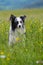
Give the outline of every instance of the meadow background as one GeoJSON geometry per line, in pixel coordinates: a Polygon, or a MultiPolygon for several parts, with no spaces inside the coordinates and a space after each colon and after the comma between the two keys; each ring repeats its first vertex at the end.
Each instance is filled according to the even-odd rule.
{"type": "Polygon", "coordinates": [[[0,58],[0,65],[39,65],[43,65],[43,64],[39,63],[39,64],[36,63],[37,60],[43,60],[43,9],[39,8],[41,9],[34,8],[36,9],[26,9],[14,10],[4,11],[0,11],[0,56],[3,55],[7,56],[5,57],[7,58],[0,58]],[[14,48],[10,47],[9,47],[8,43],[8,39],[9,29],[10,23],[9,19],[11,14],[13,14],[17,16],[24,15],[25,14],[27,16],[25,21],[26,31],[26,38],[24,42],[23,41],[21,42],[16,43],[13,47],[14,48]],[[25,47],[24,45],[25,43],[25,47]]]}

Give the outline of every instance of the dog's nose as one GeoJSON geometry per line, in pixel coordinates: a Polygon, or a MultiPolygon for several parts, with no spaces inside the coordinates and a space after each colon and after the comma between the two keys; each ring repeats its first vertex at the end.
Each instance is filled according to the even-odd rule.
{"type": "Polygon", "coordinates": [[[21,25],[19,25],[19,28],[21,28],[21,25]]]}

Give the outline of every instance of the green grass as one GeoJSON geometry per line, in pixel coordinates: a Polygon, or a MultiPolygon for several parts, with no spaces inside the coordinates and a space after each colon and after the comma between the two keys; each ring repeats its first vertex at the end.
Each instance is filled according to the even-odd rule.
{"type": "Polygon", "coordinates": [[[39,63],[41,64],[37,64],[36,61],[39,60],[43,60],[43,9],[23,9],[25,10],[20,10],[6,11],[0,11],[0,55],[4,55],[2,54],[6,55],[6,58],[0,58],[0,65],[43,65],[43,64],[39,63]],[[24,13],[27,17],[25,22],[26,30],[26,39],[24,41],[16,43],[13,48],[8,46],[8,38],[9,28],[10,24],[9,26],[10,23],[9,18],[11,14],[13,14],[17,16],[24,15],[24,13]]]}

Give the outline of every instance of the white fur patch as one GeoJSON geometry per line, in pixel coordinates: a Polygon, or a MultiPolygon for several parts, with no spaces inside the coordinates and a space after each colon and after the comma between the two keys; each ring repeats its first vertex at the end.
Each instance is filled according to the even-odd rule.
{"type": "Polygon", "coordinates": [[[17,27],[19,27],[19,25],[20,25],[22,29],[23,22],[21,18],[19,17],[18,17],[14,20],[17,21],[18,21],[18,23],[17,27]],[[22,21],[22,23],[19,22],[22,21]]]}

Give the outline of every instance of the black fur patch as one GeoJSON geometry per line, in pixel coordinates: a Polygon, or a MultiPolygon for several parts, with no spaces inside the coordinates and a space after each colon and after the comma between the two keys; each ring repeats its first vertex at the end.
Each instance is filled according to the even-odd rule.
{"type": "Polygon", "coordinates": [[[22,19],[23,23],[26,17],[25,14],[24,16],[20,16],[20,18],[22,19]]]}
{"type": "Polygon", "coordinates": [[[13,15],[12,14],[10,18],[11,22],[12,29],[13,31],[17,28],[17,24],[19,23],[15,22],[15,18],[17,18],[13,15]]]}

